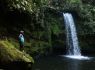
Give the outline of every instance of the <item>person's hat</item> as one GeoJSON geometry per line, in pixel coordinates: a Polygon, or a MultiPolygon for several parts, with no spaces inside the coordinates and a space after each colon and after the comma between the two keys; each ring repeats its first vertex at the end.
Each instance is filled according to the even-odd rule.
{"type": "Polygon", "coordinates": [[[21,29],[20,33],[24,33],[23,29],[22,31],[21,29]]]}

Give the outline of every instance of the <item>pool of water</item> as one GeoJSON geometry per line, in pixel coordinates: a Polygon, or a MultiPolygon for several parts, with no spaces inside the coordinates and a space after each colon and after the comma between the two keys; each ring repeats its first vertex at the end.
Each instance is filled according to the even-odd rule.
{"type": "Polygon", "coordinates": [[[41,57],[35,60],[35,62],[33,66],[33,70],[95,70],[95,58],[92,58],[88,60],[83,60],[73,59],[62,56],[58,56],[60,55],[56,56],[53,56],[41,57]]]}

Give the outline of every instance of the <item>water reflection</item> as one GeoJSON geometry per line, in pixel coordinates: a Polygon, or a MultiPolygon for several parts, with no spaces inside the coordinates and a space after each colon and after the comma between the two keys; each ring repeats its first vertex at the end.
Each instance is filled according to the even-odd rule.
{"type": "Polygon", "coordinates": [[[81,67],[81,61],[77,60],[73,60],[71,61],[70,61],[67,63],[66,70],[82,70],[80,69],[81,67]]]}
{"type": "Polygon", "coordinates": [[[72,59],[64,57],[56,56],[50,56],[48,57],[42,58],[35,60],[35,64],[33,66],[33,70],[95,70],[95,59],[91,60],[82,60],[72,59]]]}

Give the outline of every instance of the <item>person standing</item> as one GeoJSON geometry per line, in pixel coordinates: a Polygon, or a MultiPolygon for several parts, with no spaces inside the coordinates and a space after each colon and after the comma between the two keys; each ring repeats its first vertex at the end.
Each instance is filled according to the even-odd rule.
{"type": "Polygon", "coordinates": [[[20,50],[23,51],[24,51],[24,31],[20,31],[19,38],[20,50]]]}

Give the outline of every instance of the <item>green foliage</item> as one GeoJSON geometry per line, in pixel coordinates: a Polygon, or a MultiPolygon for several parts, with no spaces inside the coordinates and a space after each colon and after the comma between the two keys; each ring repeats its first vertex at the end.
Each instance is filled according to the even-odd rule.
{"type": "Polygon", "coordinates": [[[51,31],[54,33],[52,34],[58,35],[59,34],[61,30],[59,25],[60,25],[57,19],[55,18],[51,18],[51,23],[50,21],[51,25],[50,23],[51,31]]]}
{"type": "Polygon", "coordinates": [[[25,46],[25,48],[26,52],[32,55],[33,55],[37,54],[35,55],[40,54],[44,54],[48,51],[50,51],[46,49],[49,49],[50,45],[49,46],[48,42],[41,41],[37,40],[32,40],[30,44],[30,46],[25,46]]]}
{"type": "Polygon", "coordinates": [[[68,2],[73,3],[80,3],[82,1],[80,0],[71,0],[68,2]]]}
{"type": "Polygon", "coordinates": [[[81,2],[82,4],[81,0],[67,0],[65,5],[63,6],[65,10],[68,9],[68,10],[72,10],[79,11],[81,7],[81,2]]]}
{"type": "Polygon", "coordinates": [[[88,31],[89,33],[93,32],[91,33],[95,32],[95,23],[94,25],[95,21],[95,18],[94,20],[95,14],[94,16],[95,12],[95,7],[89,4],[83,4],[83,6],[79,13],[81,18],[84,20],[82,20],[83,24],[83,25],[87,25],[92,31],[88,31]]]}
{"type": "Polygon", "coordinates": [[[32,12],[33,11],[32,8],[33,8],[32,4],[32,0],[6,0],[7,4],[8,2],[8,8],[9,6],[10,10],[19,9],[19,10],[32,12]]]}

